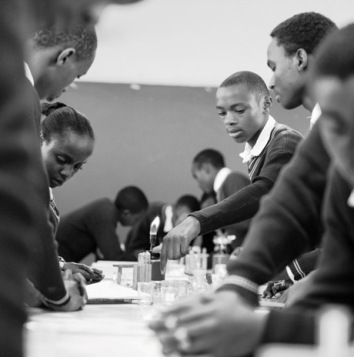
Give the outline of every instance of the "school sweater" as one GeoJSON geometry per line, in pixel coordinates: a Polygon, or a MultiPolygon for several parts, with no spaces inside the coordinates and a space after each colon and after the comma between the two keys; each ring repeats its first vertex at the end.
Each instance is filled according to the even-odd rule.
{"type": "Polygon", "coordinates": [[[258,305],[258,286],[264,284],[270,280],[290,262],[301,254],[316,248],[320,242],[323,230],[321,219],[321,210],[326,182],[326,176],[329,164],[329,157],[323,145],[316,123],[308,136],[299,147],[295,156],[291,163],[281,174],[271,193],[263,200],[258,214],[255,216],[244,244],[243,249],[237,260],[230,261],[228,265],[229,279],[226,279],[220,290],[233,290],[244,296],[250,302],[258,305]]]}
{"type": "Polygon", "coordinates": [[[224,226],[236,223],[253,217],[256,213],[259,207],[260,199],[271,190],[281,170],[291,159],[299,142],[301,141],[302,135],[296,131],[285,125],[276,123],[273,129],[268,143],[260,154],[249,162],[249,171],[251,184],[238,191],[221,202],[217,204],[191,214],[194,217],[199,221],[201,229],[200,234],[204,234],[224,226]]]}
{"type": "Polygon", "coordinates": [[[354,306],[354,267],[353,263],[354,257],[354,208],[348,206],[347,200],[352,189],[334,168],[331,168],[324,203],[324,212],[325,232],[323,240],[323,247],[317,269],[313,274],[313,283],[302,300],[295,303],[293,307],[277,311],[271,311],[267,320],[262,343],[282,342],[291,343],[315,343],[315,330],[316,310],[329,303],[347,305],[353,312],[354,306]]]}

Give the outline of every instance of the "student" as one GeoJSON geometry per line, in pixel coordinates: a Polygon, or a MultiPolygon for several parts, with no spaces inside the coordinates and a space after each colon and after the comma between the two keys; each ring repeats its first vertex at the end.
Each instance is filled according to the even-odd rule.
{"type": "MultiPolygon", "coordinates": [[[[228,268],[230,275],[243,277],[232,280],[235,283],[229,286],[253,303],[258,303],[258,296],[254,290],[245,288],[243,283],[236,283],[245,279],[249,282],[248,287],[264,284],[275,277],[287,264],[285,275],[295,281],[299,280],[315,268],[318,256],[319,250],[315,250],[320,244],[323,228],[320,214],[324,195],[329,158],[320,138],[316,124],[304,142],[299,148],[291,164],[285,169],[281,178],[269,196],[263,201],[259,213],[252,223],[243,251],[236,261],[231,262],[228,268]],[[310,250],[311,252],[299,258],[300,254],[310,250]]],[[[311,12],[296,15],[279,24],[271,33],[272,38],[267,51],[268,63],[273,72],[271,86],[281,104],[289,108],[302,104],[309,110],[314,108],[316,101],[306,89],[306,79],[313,60],[313,54],[321,41],[331,32],[336,29],[335,24],[323,15],[311,12]],[[292,85],[287,85],[288,80],[292,85]]]]}
{"type": "Polygon", "coordinates": [[[1,116],[0,133],[1,137],[0,144],[0,172],[1,188],[0,221],[8,223],[0,225],[1,244],[0,255],[0,280],[2,288],[0,295],[0,328],[2,332],[0,339],[0,349],[4,355],[14,357],[23,357],[23,324],[26,319],[25,307],[23,303],[25,275],[29,249],[26,245],[26,241],[33,241],[39,232],[38,220],[45,211],[42,207],[40,194],[37,190],[36,171],[42,170],[38,142],[33,127],[33,118],[34,110],[32,97],[33,93],[24,76],[23,63],[25,52],[24,39],[28,36],[34,25],[45,19],[61,19],[67,26],[83,19],[88,22],[97,21],[96,5],[102,1],[80,0],[73,1],[37,0],[30,1],[8,0],[3,0],[0,6],[0,49],[2,54],[0,61],[1,68],[0,87],[0,110],[1,116]]]}
{"type": "MultiPolygon", "coordinates": [[[[59,187],[76,174],[86,164],[87,160],[92,154],[94,146],[94,133],[90,124],[85,116],[71,107],[67,106],[62,103],[57,102],[52,104],[42,104],[42,113],[45,117],[41,122],[41,149],[44,165],[48,176],[50,195],[50,220],[53,225],[54,235],[56,234],[60,219],[59,212],[56,206],[51,188],[59,187]]],[[[74,273],[81,273],[88,282],[100,281],[103,277],[99,270],[92,269],[85,265],[62,261],[61,265],[63,270],[69,269],[74,273]]]]}
{"type": "Polygon", "coordinates": [[[58,249],[59,255],[68,261],[79,262],[89,254],[92,253],[97,254],[101,259],[108,260],[128,260],[129,252],[121,249],[119,238],[116,233],[117,224],[119,223],[125,227],[130,227],[135,225],[148,208],[148,201],[142,190],[134,186],[127,186],[118,192],[114,201],[107,198],[102,198],[94,201],[78,209],[63,216],[57,233],[58,249]]]}
{"type": "Polygon", "coordinates": [[[157,244],[159,244],[164,235],[177,225],[183,221],[190,213],[200,209],[200,207],[198,199],[192,195],[183,195],[173,205],[159,202],[152,203],[147,211],[141,218],[138,223],[134,226],[128,236],[126,244],[126,250],[130,252],[131,260],[136,260],[139,253],[143,251],[150,250],[150,239],[149,241],[150,225],[157,215],[160,219],[160,224],[157,233],[157,244]]]}
{"type": "MultiPolygon", "coordinates": [[[[33,86],[39,90],[41,99],[48,98],[52,99],[59,95],[77,77],[86,73],[94,58],[97,45],[97,38],[93,28],[77,24],[61,28],[53,26],[40,28],[29,41],[26,61],[27,86],[32,86],[32,108],[31,113],[33,125],[37,130],[38,144],[38,158],[40,158],[40,143],[39,139],[40,119],[40,108],[38,95],[33,86]]],[[[63,280],[58,260],[52,228],[48,219],[49,196],[47,178],[42,165],[36,172],[34,179],[36,190],[41,198],[42,210],[37,210],[37,221],[40,226],[40,232],[29,246],[30,255],[27,276],[41,294],[44,304],[49,308],[62,311],[75,310],[83,307],[85,303],[85,297],[80,293],[83,289],[79,288],[81,281],[75,278],[63,280]]]]}
{"type": "Polygon", "coordinates": [[[224,124],[227,132],[237,143],[246,143],[244,152],[242,154],[243,162],[247,164],[251,183],[218,204],[192,214],[180,225],[174,228],[163,240],[161,255],[161,265],[163,269],[168,259],[176,259],[186,254],[189,243],[196,236],[229,224],[240,222],[253,217],[257,212],[261,197],[271,190],[283,166],[289,162],[293,155],[297,145],[302,138],[301,134],[286,126],[278,123],[268,114],[272,103],[267,87],[262,79],[256,73],[244,71],[235,73],[224,80],[218,89],[216,95],[217,108],[220,118],[224,124]]]}
{"type": "MultiPolygon", "coordinates": [[[[198,183],[202,191],[206,194],[215,194],[217,202],[219,202],[246,186],[250,183],[249,178],[244,174],[240,172],[233,172],[227,167],[226,167],[223,155],[219,151],[212,149],[205,149],[198,153],[194,158],[192,162],[192,176],[198,183]]],[[[236,239],[233,243],[233,247],[240,246],[247,232],[250,220],[246,220],[237,224],[223,227],[224,233],[228,235],[235,235],[236,239]]]]}
{"type": "Polygon", "coordinates": [[[222,356],[234,355],[238,356],[247,355],[264,343],[315,343],[316,337],[315,325],[316,313],[325,303],[345,304],[352,313],[354,306],[354,268],[352,262],[354,257],[353,240],[354,225],[353,214],[354,167],[352,158],[354,149],[354,123],[353,119],[354,107],[354,48],[353,43],[354,23],[332,34],[322,43],[317,51],[309,81],[310,90],[321,108],[322,115],[317,126],[324,144],[331,158],[331,165],[327,183],[323,214],[325,224],[323,248],[318,267],[314,273],[313,284],[309,286],[306,295],[291,308],[280,310],[272,310],[267,314],[255,313],[249,305],[235,294],[225,291],[201,298],[198,306],[192,303],[192,308],[188,309],[186,304],[172,307],[164,319],[170,315],[178,317],[175,328],[180,331],[173,337],[163,326],[162,321],[152,324],[153,328],[164,333],[159,335],[166,350],[179,350],[189,354],[201,353],[222,356]]]}

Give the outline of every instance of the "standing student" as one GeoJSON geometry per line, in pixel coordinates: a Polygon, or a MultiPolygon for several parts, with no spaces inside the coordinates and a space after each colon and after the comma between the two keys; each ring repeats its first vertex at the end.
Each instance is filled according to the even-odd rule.
{"type": "Polygon", "coordinates": [[[254,217],[259,207],[260,199],[271,190],[282,168],[291,160],[296,148],[303,136],[287,126],[277,123],[269,114],[272,101],[267,87],[263,80],[256,73],[244,71],[235,73],[223,81],[216,92],[216,105],[220,119],[223,123],[228,134],[238,143],[245,143],[245,148],[242,154],[243,162],[247,164],[251,183],[218,204],[193,213],[183,222],[172,230],[163,240],[161,253],[162,269],[166,265],[167,258],[176,259],[186,254],[189,243],[195,236],[226,225],[239,222],[254,217]]]}
{"type": "Polygon", "coordinates": [[[201,297],[198,306],[192,304],[192,310],[185,304],[171,308],[168,314],[178,317],[174,331],[180,332],[171,334],[160,321],[152,326],[157,330],[166,351],[178,350],[187,354],[201,354],[223,356],[241,356],[250,354],[259,346],[269,343],[289,343],[314,344],[316,339],[316,317],[318,310],[326,304],[342,304],[349,308],[349,318],[353,318],[352,314],[354,306],[354,267],[352,263],[354,256],[354,204],[353,200],[354,184],[354,167],[352,158],[354,150],[354,122],[353,118],[354,108],[354,46],[352,41],[354,34],[354,23],[332,34],[319,46],[309,78],[309,87],[312,94],[321,107],[322,115],[317,126],[331,161],[325,195],[323,215],[325,224],[323,244],[323,249],[317,269],[314,273],[313,284],[309,286],[305,296],[291,308],[280,310],[272,310],[267,314],[255,313],[249,305],[235,294],[223,291],[218,294],[201,297]]]}
{"type": "Polygon", "coordinates": [[[129,260],[129,252],[122,249],[120,240],[116,232],[118,222],[124,227],[130,227],[135,225],[148,209],[149,203],[143,191],[139,188],[135,186],[126,186],[118,192],[114,201],[107,198],[100,198],[63,216],[57,233],[58,249],[59,255],[68,261],[79,262],[89,254],[93,253],[103,260],[129,260]]]}
{"type": "MultiPolygon", "coordinates": [[[[45,117],[41,122],[41,149],[44,165],[48,176],[50,196],[50,220],[53,225],[54,235],[56,234],[60,220],[59,210],[56,205],[52,191],[53,188],[61,186],[68,180],[81,170],[93,152],[95,136],[89,121],[83,114],[68,106],[62,103],[57,102],[52,104],[42,104],[42,113],[45,117]]],[[[103,277],[101,273],[98,269],[92,269],[85,265],[62,261],[61,266],[63,270],[69,269],[74,273],[81,273],[87,282],[100,281],[103,277]]]]}
{"type": "MultiPolygon", "coordinates": [[[[198,182],[199,186],[204,193],[208,195],[213,194],[215,195],[217,202],[219,202],[248,185],[250,182],[248,177],[244,174],[240,172],[232,171],[227,167],[226,167],[223,155],[218,151],[214,149],[205,149],[200,152],[193,158],[191,171],[194,179],[198,182]]],[[[247,232],[250,220],[246,220],[237,224],[228,226],[222,228],[226,235],[235,235],[236,239],[233,243],[233,247],[240,246],[247,232]]]]}
{"type": "Polygon", "coordinates": [[[61,21],[67,25],[84,19],[89,23],[97,21],[96,5],[102,2],[101,0],[62,0],[58,1],[52,0],[3,0],[0,5],[0,45],[1,55],[0,64],[1,68],[0,85],[0,136],[0,178],[1,182],[0,197],[0,220],[7,223],[0,225],[1,236],[0,247],[0,280],[2,288],[0,295],[0,329],[2,333],[0,337],[0,348],[3,354],[10,357],[19,357],[23,355],[23,324],[27,315],[23,303],[25,274],[28,252],[25,241],[32,241],[38,234],[38,224],[42,209],[40,195],[36,188],[37,176],[37,170],[42,170],[37,138],[34,132],[32,116],[34,114],[33,95],[32,91],[25,79],[23,68],[23,62],[25,54],[24,41],[32,29],[34,24],[49,18],[61,21]]]}
{"type": "MultiPolygon", "coordinates": [[[[97,45],[97,38],[93,27],[76,24],[64,28],[55,26],[48,27],[44,26],[39,29],[28,42],[28,49],[26,61],[26,74],[28,79],[27,86],[32,88],[32,109],[31,113],[33,129],[37,129],[38,145],[38,154],[40,159],[40,123],[40,111],[39,98],[53,99],[61,94],[64,89],[76,78],[85,74],[93,62],[97,45]],[[40,93],[39,97],[36,90],[40,93]]],[[[42,295],[44,304],[48,307],[55,310],[77,310],[84,305],[85,299],[77,285],[81,283],[74,279],[63,280],[58,261],[53,231],[48,218],[49,195],[47,178],[42,165],[36,172],[35,186],[41,198],[43,210],[37,210],[40,232],[29,247],[30,257],[27,274],[28,278],[42,295]]]]}

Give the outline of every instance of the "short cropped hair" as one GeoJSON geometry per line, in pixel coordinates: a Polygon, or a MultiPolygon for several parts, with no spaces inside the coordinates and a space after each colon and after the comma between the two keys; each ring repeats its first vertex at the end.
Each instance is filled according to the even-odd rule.
{"type": "Polygon", "coordinates": [[[270,36],[277,39],[278,45],[283,46],[288,56],[294,55],[299,48],[304,49],[308,54],[312,54],[323,39],[331,32],[337,28],[334,22],[328,18],[318,13],[312,12],[307,12],[295,15],[284,21],[274,28],[270,34],[270,36]]]}
{"type": "Polygon", "coordinates": [[[119,191],[116,197],[114,204],[118,210],[123,210],[128,209],[132,214],[140,213],[147,210],[148,206],[148,201],[145,195],[142,190],[135,186],[127,186],[119,191]]]}
{"type": "Polygon", "coordinates": [[[269,91],[267,86],[263,79],[257,74],[253,72],[249,71],[240,71],[233,74],[228,77],[220,84],[219,88],[228,87],[236,85],[241,85],[243,84],[247,86],[248,90],[256,94],[258,97],[269,96],[269,91]]]}
{"type": "Polygon", "coordinates": [[[225,163],[223,155],[218,151],[214,149],[205,149],[200,152],[195,156],[193,160],[193,164],[199,166],[197,167],[201,167],[204,163],[209,163],[214,167],[217,169],[221,169],[221,168],[225,167],[225,163]]]}
{"type": "Polygon", "coordinates": [[[39,47],[46,48],[60,46],[73,47],[76,51],[76,60],[81,61],[92,57],[96,50],[97,46],[97,37],[95,29],[93,26],[83,25],[78,24],[78,25],[66,27],[61,27],[51,26],[38,28],[33,37],[35,44],[39,47]]]}
{"type": "Polygon", "coordinates": [[[95,139],[93,130],[89,121],[86,116],[73,108],[62,103],[58,102],[52,104],[46,103],[42,104],[41,110],[43,115],[45,116],[41,123],[41,139],[49,143],[54,135],[60,136],[70,131],[80,136],[88,136],[93,140],[95,139]]]}
{"type": "Polygon", "coordinates": [[[187,207],[190,211],[190,212],[194,212],[200,210],[200,204],[198,200],[195,196],[191,195],[182,195],[177,201],[175,205],[176,207],[181,206],[187,207]]]}
{"type": "Polygon", "coordinates": [[[312,75],[317,76],[331,76],[333,75],[343,80],[354,74],[354,23],[353,23],[329,35],[321,44],[316,52],[315,59],[312,71],[312,75]]]}

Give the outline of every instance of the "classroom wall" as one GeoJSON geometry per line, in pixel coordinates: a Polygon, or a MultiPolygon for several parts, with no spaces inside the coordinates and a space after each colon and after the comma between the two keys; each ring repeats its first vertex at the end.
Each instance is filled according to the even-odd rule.
{"type": "MultiPolygon", "coordinates": [[[[227,166],[234,170],[248,172],[238,155],[243,149],[243,144],[237,144],[225,133],[223,125],[217,115],[215,107],[215,88],[208,88],[138,85],[122,84],[80,83],[76,90],[71,89],[61,97],[60,101],[72,106],[87,115],[95,131],[96,141],[94,153],[82,170],[62,187],[54,189],[54,194],[59,210],[63,214],[101,197],[109,197],[113,199],[119,189],[127,185],[136,185],[143,189],[150,201],[159,201],[174,202],[181,194],[191,193],[199,197],[201,193],[190,173],[191,160],[197,152],[206,148],[215,148],[224,154],[227,166]]],[[[307,132],[309,124],[308,113],[303,109],[284,111],[278,104],[274,102],[272,112],[277,121],[288,124],[303,133],[307,132]]]]}

